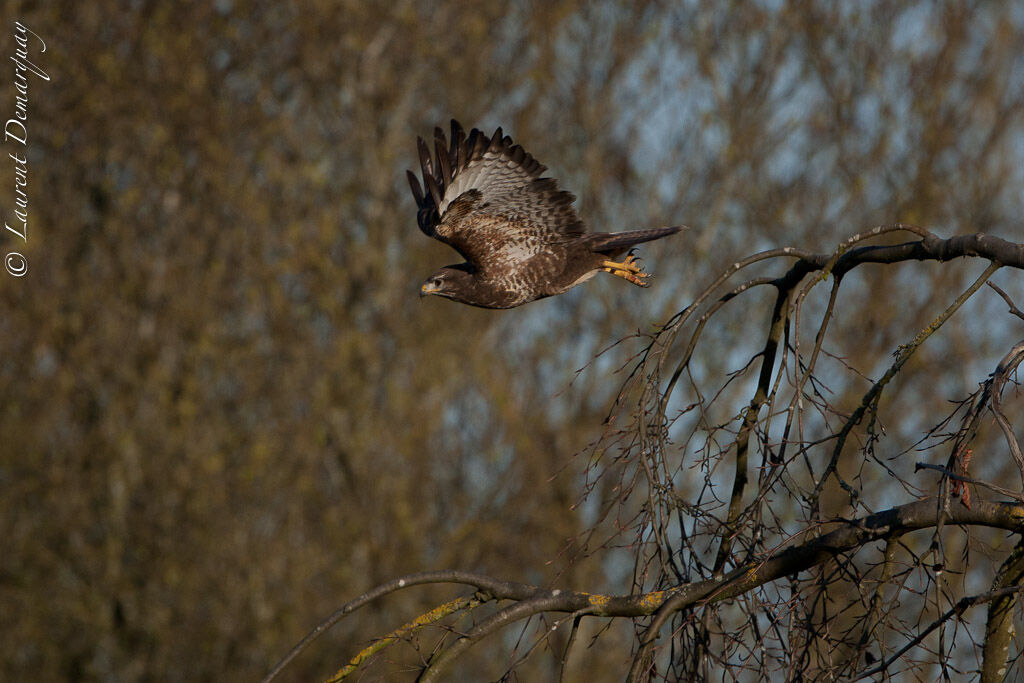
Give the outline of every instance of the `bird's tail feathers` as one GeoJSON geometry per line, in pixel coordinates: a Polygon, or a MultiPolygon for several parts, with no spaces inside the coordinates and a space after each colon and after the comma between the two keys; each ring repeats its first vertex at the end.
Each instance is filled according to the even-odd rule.
{"type": "Polygon", "coordinates": [[[685,226],[664,227],[613,233],[593,233],[587,236],[592,251],[601,252],[623,250],[638,244],[662,238],[677,233],[687,228],[685,226]]]}

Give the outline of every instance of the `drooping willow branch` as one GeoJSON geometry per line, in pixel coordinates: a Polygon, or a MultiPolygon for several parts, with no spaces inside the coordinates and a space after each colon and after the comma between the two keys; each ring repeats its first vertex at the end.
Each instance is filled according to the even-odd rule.
{"type": "MultiPolygon", "coordinates": [[[[668,590],[626,595],[604,595],[581,591],[542,588],[526,584],[499,580],[486,575],[455,571],[428,572],[399,578],[375,588],[343,606],[312,631],[262,680],[269,683],[299,654],[329,628],[360,608],[390,593],[428,584],[454,584],[472,587],[476,592],[476,599],[463,602],[464,611],[471,611],[484,602],[507,601],[513,602],[465,632],[429,662],[419,680],[434,681],[454,659],[480,640],[510,624],[540,613],[556,612],[603,617],[641,617],[656,615],[643,646],[651,647],[661,627],[672,613],[690,607],[729,599],[772,581],[801,572],[865,545],[936,526],[943,517],[947,525],[977,525],[1017,532],[1024,532],[1024,505],[978,501],[971,510],[960,506],[942,510],[935,499],[926,499],[850,521],[829,522],[834,530],[788,546],[738,567],[722,577],[678,585],[668,590]]],[[[819,525],[805,532],[804,537],[819,529],[819,525]]]]}
{"type": "MultiPolygon", "coordinates": [[[[740,416],[741,426],[734,440],[735,456],[733,480],[726,523],[723,527],[715,565],[715,572],[721,571],[729,555],[742,512],[742,504],[747,484],[748,453],[752,435],[762,408],[774,402],[775,390],[769,390],[780,346],[789,329],[791,305],[790,298],[808,275],[817,272],[817,276],[799,291],[795,315],[799,316],[800,304],[812,287],[832,274],[836,280],[809,362],[802,369],[790,404],[782,442],[775,461],[782,462],[805,383],[812,376],[843,275],[863,264],[891,264],[911,260],[947,261],[954,258],[972,256],[989,260],[989,267],[947,310],[900,350],[896,360],[882,378],[873,384],[861,405],[833,438],[835,442],[831,459],[817,480],[810,502],[812,516],[816,513],[818,499],[829,477],[835,475],[839,457],[850,432],[873,408],[886,385],[922,343],[950,317],[999,267],[1006,266],[1024,269],[1024,245],[979,233],[942,239],[918,226],[897,224],[878,227],[848,238],[832,254],[817,254],[792,248],[776,249],[760,253],[731,265],[685,309],[676,314],[654,338],[627,380],[626,384],[642,377],[659,377],[675,338],[685,324],[721,285],[742,269],[770,258],[797,257],[796,261],[785,274],[774,280],[762,277],[739,285],[712,304],[698,320],[683,353],[652,411],[643,407],[637,411],[641,435],[647,435],[651,412],[655,419],[665,420],[668,403],[679,379],[690,363],[705,324],[727,302],[759,285],[770,284],[777,288],[776,301],[764,346],[760,353],[761,367],[754,394],[740,416]],[[921,239],[894,245],[855,246],[878,236],[909,231],[921,239]],[[645,370],[652,359],[655,365],[645,370]]],[[[857,493],[840,478],[839,483],[852,497],[857,493]]],[[[650,382],[640,403],[647,403],[650,388],[658,383],[650,382]]],[[[625,383],[616,402],[622,401],[627,395],[625,383]]],[[[795,334],[795,347],[799,351],[799,334],[795,334]]],[[[644,443],[643,451],[650,452],[649,446],[644,443]]]]}
{"type": "MultiPolygon", "coordinates": [[[[811,463],[806,463],[815,483],[807,501],[809,518],[818,517],[818,502],[827,480],[834,476],[838,484],[850,494],[852,503],[858,498],[857,491],[839,477],[837,466],[846,441],[855,427],[867,418],[869,440],[876,429],[878,401],[886,387],[917,349],[937,330],[1002,266],[1024,269],[1024,245],[979,233],[943,239],[917,226],[896,223],[852,236],[830,254],[817,254],[795,249],[776,249],[756,255],[731,265],[685,309],[680,311],[652,339],[630,378],[644,383],[636,413],[640,435],[649,434],[648,424],[668,423],[667,407],[679,380],[688,369],[707,322],[729,302],[758,287],[771,284],[777,291],[764,345],[759,353],[761,368],[751,399],[737,417],[739,425],[731,444],[733,478],[726,521],[717,523],[718,548],[711,577],[717,579],[730,561],[735,565],[739,560],[730,556],[742,525],[758,519],[760,505],[782,471],[787,448],[795,443],[806,459],[807,448],[832,440],[831,457],[823,472],[814,475],[811,463]],[[947,261],[959,257],[976,257],[988,261],[988,267],[950,306],[895,353],[896,359],[881,379],[875,381],[852,415],[843,416],[841,428],[810,444],[804,441],[800,424],[805,384],[811,382],[844,274],[864,264],[894,264],[911,260],[947,261]],[[744,508],[750,463],[748,456],[765,408],[770,419],[789,351],[793,352],[796,377],[778,452],[766,447],[762,453],[760,491],[754,502],[744,508]],[[831,274],[835,281],[807,364],[800,353],[799,315],[807,293],[831,274]],[[763,260],[796,257],[786,274],[774,279],[762,276],[740,283],[712,302],[712,295],[741,270],[763,260]],[[671,355],[677,337],[691,319],[695,322],[666,385],[660,384],[664,365],[671,355]],[[908,231],[920,239],[893,245],[862,245],[875,237],[908,231]],[[796,440],[790,438],[795,426],[796,440]]],[[[1020,449],[1006,421],[999,421],[1015,461],[1020,449]]],[[[649,642],[642,636],[644,644],[634,662],[634,667],[644,668],[649,642]]],[[[660,490],[672,486],[670,475],[649,483],[660,490]]],[[[673,548],[657,546],[657,556],[673,557],[673,548]]],[[[663,440],[655,444],[644,444],[640,455],[653,452],[651,446],[665,447],[663,440]]],[[[630,382],[625,382],[617,400],[624,402],[630,382]]],[[[657,632],[663,623],[657,620],[650,630],[657,632]]],[[[1004,293],[1013,313],[1018,310],[1004,293]]],[[[698,395],[698,403],[703,415],[703,399],[698,395]]],[[[1012,351],[1004,361],[1016,356],[1012,351]]],[[[666,618],[673,610],[663,612],[666,618]]]]}
{"type": "MultiPolygon", "coordinates": [[[[820,496],[829,476],[836,473],[839,459],[846,441],[853,429],[863,418],[865,414],[876,409],[879,398],[887,385],[899,372],[915,351],[959,309],[967,299],[977,291],[1000,266],[993,262],[986,269],[960,296],[931,323],[919,332],[912,341],[900,348],[893,363],[886,371],[880,379],[873,383],[861,402],[836,436],[831,458],[824,473],[819,479],[811,498],[811,513],[817,515],[820,496]]],[[[840,484],[851,496],[856,494],[845,482],[839,479],[840,484]]]]}

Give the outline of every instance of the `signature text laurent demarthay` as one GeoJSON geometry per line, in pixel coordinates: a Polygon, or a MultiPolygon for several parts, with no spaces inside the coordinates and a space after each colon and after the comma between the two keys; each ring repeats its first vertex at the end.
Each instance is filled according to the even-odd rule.
{"type": "Polygon", "coordinates": [[[20,144],[20,149],[7,155],[14,161],[15,179],[15,224],[12,228],[5,219],[5,228],[27,242],[28,224],[28,195],[27,191],[28,165],[27,147],[28,143],[28,102],[29,76],[33,74],[46,81],[51,80],[46,72],[34,63],[30,55],[37,51],[41,53],[46,51],[46,44],[40,36],[16,20],[14,35],[16,44],[15,53],[11,58],[15,65],[14,83],[16,91],[14,116],[8,119],[4,126],[4,142],[12,140],[20,144]]]}

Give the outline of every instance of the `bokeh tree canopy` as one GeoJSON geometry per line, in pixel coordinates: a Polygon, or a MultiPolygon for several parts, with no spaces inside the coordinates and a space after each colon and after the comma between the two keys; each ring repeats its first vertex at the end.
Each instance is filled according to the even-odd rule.
{"type": "MultiPolygon", "coordinates": [[[[232,2],[182,4],[139,2],[4,3],[3,63],[15,53],[14,21],[39,34],[30,56],[51,78],[28,77],[28,242],[5,231],[0,246],[27,259],[23,278],[0,272],[0,623],[3,680],[254,680],[343,599],[401,573],[455,567],[537,584],[629,590],[631,565],[603,553],[616,518],[602,515],[615,479],[593,481],[589,447],[600,440],[623,376],[615,373],[640,347],[628,336],[663,322],[724,266],[755,251],[789,244],[826,251],[857,230],[902,219],[945,235],[982,231],[1024,241],[1024,12],[1018,3],[416,2],[232,2]],[[415,295],[421,279],[459,256],[419,233],[403,171],[416,166],[415,138],[452,119],[490,130],[500,125],[578,196],[578,209],[592,229],[606,231],[686,223],[692,230],[640,250],[657,279],[644,292],[615,278],[597,278],[565,295],[506,312],[484,311],[415,295]]],[[[884,373],[890,351],[935,317],[936,307],[981,271],[923,263],[850,275],[832,351],[869,377],[884,373]]],[[[912,433],[975,388],[1017,338],[998,296],[978,295],[968,324],[942,331],[907,369],[900,391],[919,393],[919,409],[891,428],[912,433]],[[916,373],[930,362],[950,364],[943,387],[916,373]]],[[[368,638],[395,628],[394,612],[426,610],[445,592],[396,596],[356,624],[342,624],[288,671],[297,681],[327,675],[368,638]]],[[[740,310],[720,323],[721,352],[702,357],[695,373],[723,373],[749,354],[740,310]]],[[[629,657],[628,633],[625,648],[594,648],[572,660],[575,675],[601,680],[629,657]]],[[[509,661],[480,651],[459,665],[485,679],[499,677],[509,661]]],[[[15,196],[13,165],[0,162],[0,204],[10,222],[15,196]]],[[[383,676],[420,661],[412,651],[389,656],[371,671],[383,676]]],[[[14,64],[0,84],[2,119],[15,109],[14,64]]],[[[555,658],[527,662],[522,675],[549,676],[555,658]]],[[[1020,303],[1020,277],[1001,284],[1020,303]]]]}

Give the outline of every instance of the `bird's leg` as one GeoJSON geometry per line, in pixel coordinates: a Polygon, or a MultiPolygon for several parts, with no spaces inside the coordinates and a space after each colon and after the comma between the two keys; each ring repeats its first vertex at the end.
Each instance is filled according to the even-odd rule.
{"type": "Polygon", "coordinates": [[[650,286],[645,279],[651,275],[645,272],[637,265],[638,259],[630,252],[622,262],[618,262],[607,260],[602,262],[601,270],[623,278],[638,286],[645,287],[650,286]]]}

